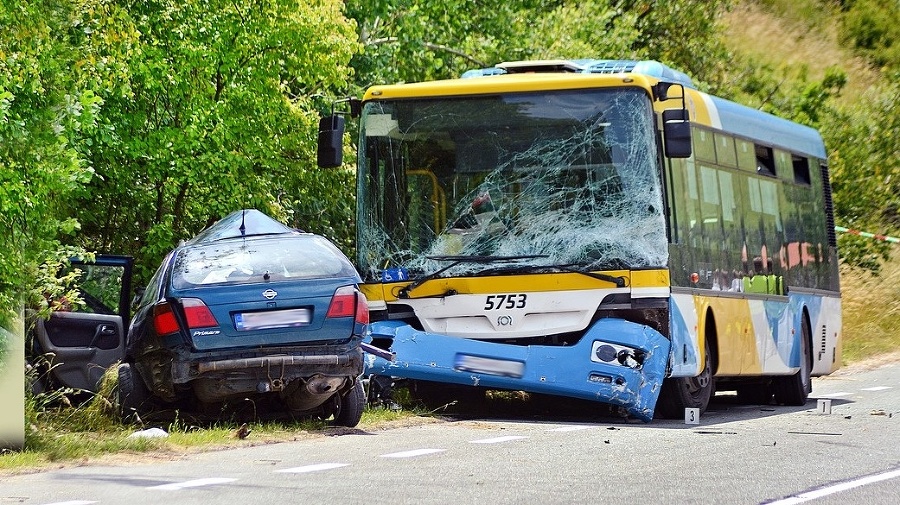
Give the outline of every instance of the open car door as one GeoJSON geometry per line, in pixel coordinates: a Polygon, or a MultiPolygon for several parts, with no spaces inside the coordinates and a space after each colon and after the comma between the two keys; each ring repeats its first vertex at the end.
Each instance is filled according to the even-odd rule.
{"type": "Polygon", "coordinates": [[[39,319],[35,322],[34,335],[35,354],[43,354],[49,363],[45,379],[52,385],[97,392],[105,370],[124,357],[124,339],[130,317],[133,258],[121,256],[98,255],[93,263],[72,260],[72,267],[83,271],[77,286],[86,305],[69,311],[55,311],[47,320],[39,319]]]}

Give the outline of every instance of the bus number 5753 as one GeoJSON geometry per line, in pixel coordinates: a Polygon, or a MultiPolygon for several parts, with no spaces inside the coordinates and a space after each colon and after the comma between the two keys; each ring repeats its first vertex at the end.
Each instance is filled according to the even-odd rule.
{"type": "Polygon", "coordinates": [[[485,303],[484,310],[517,309],[521,309],[526,307],[527,294],[500,294],[498,295],[488,295],[485,303]]]}

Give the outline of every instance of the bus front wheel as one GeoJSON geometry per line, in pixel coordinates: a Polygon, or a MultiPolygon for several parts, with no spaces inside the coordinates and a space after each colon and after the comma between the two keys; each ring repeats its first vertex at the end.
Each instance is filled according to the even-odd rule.
{"type": "Polygon", "coordinates": [[[794,406],[804,406],[812,390],[811,379],[811,372],[812,366],[810,348],[811,331],[808,320],[804,317],[801,331],[800,346],[800,369],[793,375],[785,377],[775,377],[773,386],[775,401],[780,404],[794,406]]]}
{"type": "Polygon", "coordinates": [[[684,417],[684,408],[699,408],[701,414],[706,410],[714,391],[714,381],[712,375],[712,359],[708,339],[704,347],[705,353],[704,367],[700,374],[694,377],[678,377],[665,379],[658,400],[655,413],[657,417],[676,419],[684,417]]]}

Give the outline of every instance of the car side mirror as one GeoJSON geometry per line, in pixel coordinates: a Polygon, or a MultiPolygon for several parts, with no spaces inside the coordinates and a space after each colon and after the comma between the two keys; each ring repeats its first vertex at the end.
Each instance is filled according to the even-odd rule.
{"type": "Polygon", "coordinates": [[[687,109],[669,109],[662,112],[665,155],[670,158],[689,158],[692,154],[691,131],[689,115],[687,109]]]}
{"type": "Polygon", "coordinates": [[[319,125],[317,155],[317,162],[319,167],[324,168],[333,168],[341,166],[342,162],[342,143],[345,124],[344,118],[338,115],[331,115],[320,120],[319,125]]]}

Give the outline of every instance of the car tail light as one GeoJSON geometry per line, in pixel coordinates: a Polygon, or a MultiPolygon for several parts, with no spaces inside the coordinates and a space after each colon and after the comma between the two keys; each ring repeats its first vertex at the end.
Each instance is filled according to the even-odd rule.
{"type": "Polygon", "coordinates": [[[155,329],[157,335],[165,335],[179,331],[180,327],[171,306],[168,302],[158,304],[154,308],[154,316],[153,320],[155,329]]]}
{"type": "MultiPolygon", "coordinates": [[[[218,326],[217,321],[209,309],[202,300],[195,298],[185,298],[180,300],[185,316],[188,328],[202,328],[218,326]]],[[[154,326],[158,335],[164,335],[176,332],[180,330],[180,325],[176,317],[171,304],[167,302],[157,305],[154,309],[154,326]]]]}
{"type": "Polygon", "coordinates": [[[184,298],[181,301],[189,329],[196,328],[202,328],[218,326],[218,323],[208,307],[202,300],[195,298],[184,298]]]}
{"type": "Polygon", "coordinates": [[[369,320],[368,306],[365,296],[352,286],[344,286],[336,290],[326,316],[327,318],[344,317],[355,317],[355,321],[360,324],[368,324],[369,320]]]}

